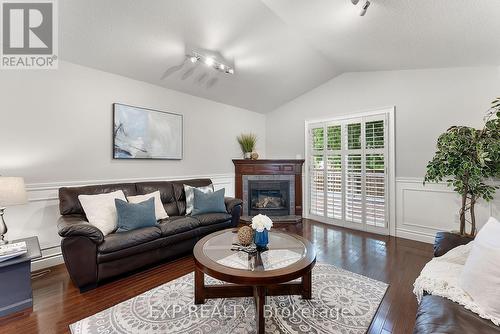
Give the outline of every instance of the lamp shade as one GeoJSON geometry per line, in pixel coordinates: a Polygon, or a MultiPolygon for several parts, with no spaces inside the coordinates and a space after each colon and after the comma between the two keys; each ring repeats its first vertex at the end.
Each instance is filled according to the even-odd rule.
{"type": "Polygon", "coordinates": [[[24,179],[20,177],[0,177],[0,206],[9,206],[23,204],[27,203],[27,193],[25,187],[24,179]]]}

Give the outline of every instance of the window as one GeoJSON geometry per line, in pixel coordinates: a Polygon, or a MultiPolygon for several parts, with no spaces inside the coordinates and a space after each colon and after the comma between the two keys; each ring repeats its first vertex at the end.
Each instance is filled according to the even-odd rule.
{"type": "Polygon", "coordinates": [[[388,141],[387,130],[388,114],[384,113],[356,118],[349,118],[308,124],[308,163],[308,202],[309,216],[335,224],[362,229],[388,229],[388,217],[387,202],[388,196],[387,179],[388,141]]]}

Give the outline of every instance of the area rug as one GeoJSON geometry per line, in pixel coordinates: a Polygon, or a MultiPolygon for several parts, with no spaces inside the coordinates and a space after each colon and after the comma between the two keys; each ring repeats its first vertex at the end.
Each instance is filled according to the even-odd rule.
{"type": "MultiPolygon", "coordinates": [[[[194,274],[190,273],[75,323],[70,326],[72,334],[129,333],[139,334],[160,333],[176,334],[185,333],[196,333],[225,334],[229,333],[246,334],[255,333],[255,310],[253,298],[209,299],[204,305],[194,305],[194,274]]],[[[377,310],[388,287],[387,284],[326,264],[317,263],[313,270],[313,300],[303,300],[298,296],[285,296],[267,297],[265,313],[266,317],[266,333],[335,333],[350,334],[366,332],[377,310]]],[[[222,284],[217,280],[206,276],[206,284],[222,284]]]]}

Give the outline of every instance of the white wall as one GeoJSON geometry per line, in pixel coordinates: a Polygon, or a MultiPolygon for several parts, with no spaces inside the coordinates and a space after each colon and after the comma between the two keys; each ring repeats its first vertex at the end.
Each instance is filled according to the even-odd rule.
{"type": "Polygon", "coordinates": [[[1,150],[0,173],[6,175],[20,175],[25,177],[27,183],[35,183],[145,177],[154,176],[232,173],[233,169],[231,158],[241,156],[235,137],[246,130],[256,132],[260,140],[259,153],[265,155],[265,115],[203,99],[123,77],[61,61],[58,71],[4,71],[0,74],[1,110],[1,122],[0,140],[1,150]],[[112,160],[112,105],[115,101],[122,103],[183,114],[185,139],[184,159],[180,161],[146,160],[134,161],[112,160]]]}
{"type": "Polygon", "coordinates": [[[251,131],[257,134],[259,138],[257,149],[261,156],[265,156],[265,115],[181,93],[142,82],[61,61],[59,69],[54,71],[1,71],[0,76],[0,174],[8,176],[24,176],[28,185],[30,204],[8,208],[5,218],[9,226],[8,239],[38,235],[45,257],[58,254],[59,239],[57,235],[56,222],[58,215],[57,188],[63,185],[75,185],[104,182],[127,181],[135,179],[168,179],[186,177],[212,177],[217,187],[227,187],[229,196],[234,193],[232,158],[241,156],[235,137],[242,132],[251,131]],[[184,159],[180,161],[152,160],[125,161],[112,159],[112,105],[116,102],[184,114],[184,159]]]}
{"type": "MultiPolygon", "coordinates": [[[[437,137],[452,125],[467,125],[479,127],[491,101],[500,94],[500,67],[483,67],[396,71],[346,73],[312,90],[270,113],[267,119],[267,158],[294,158],[298,154],[304,156],[304,120],[326,119],[340,115],[366,111],[388,106],[395,106],[396,186],[396,193],[391,195],[396,198],[396,222],[391,228],[391,234],[423,241],[432,242],[435,232],[442,230],[458,229],[458,197],[443,184],[429,184],[424,187],[422,183],[426,165],[434,154],[437,137]]],[[[488,215],[500,215],[500,195],[490,204],[482,203],[477,210],[479,220],[483,222],[488,215]]]]}
{"type": "Polygon", "coordinates": [[[457,124],[475,126],[480,125],[485,112],[494,98],[500,95],[500,68],[496,67],[466,68],[347,73],[337,77],[268,114],[267,123],[267,147],[266,152],[268,158],[293,158],[298,154],[304,155],[304,120],[321,119],[391,106],[396,106],[395,118],[396,128],[396,177],[422,177],[425,173],[425,166],[433,155],[437,137],[450,126],[457,124]]]}

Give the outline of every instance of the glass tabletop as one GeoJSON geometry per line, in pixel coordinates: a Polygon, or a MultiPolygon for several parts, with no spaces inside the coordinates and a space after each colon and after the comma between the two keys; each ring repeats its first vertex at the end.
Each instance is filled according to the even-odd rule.
{"type": "Polygon", "coordinates": [[[215,236],[206,242],[203,246],[203,251],[204,255],[221,265],[235,269],[239,269],[253,271],[266,271],[284,268],[297,262],[306,256],[307,249],[303,242],[291,235],[277,232],[269,232],[269,239],[268,250],[251,254],[241,251],[231,251],[232,244],[238,242],[237,231],[227,231],[215,236]]]}

